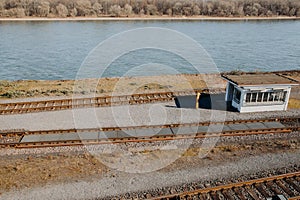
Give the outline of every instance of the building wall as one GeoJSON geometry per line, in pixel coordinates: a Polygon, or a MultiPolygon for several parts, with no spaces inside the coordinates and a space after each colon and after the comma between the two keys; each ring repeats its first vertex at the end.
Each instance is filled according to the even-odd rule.
{"type": "Polygon", "coordinates": [[[289,100],[291,91],[291,87],[290,86],[287,90],[286,101],[285,102],[285,106],[284,110],[287,110],[289,100]]]}
{"type": "Polygon", "coordinates": [[[232,101],[233,97],[234,85],[229,82],[227,82],[226,92],[225,101],[232,101]]]}
{"type": "Polygon", "coordinates": [[[230,99],[231,102],[232,100],[232,106],[238,109],[241,113],[246,112],[254,112],[275,111],[282,111],[287,109],[290,93],[291,89],[291,85],[279,85],[281,86],[275,85],[272,86],[268,85],[269,86],[250,87],[242,88],[237,86],[230,83],[229,82],[227,86],[226,97],[226,101],[230,99]],[[286,96],[284,101],[280,101],[268,102],[246,103],[246,101],[245,101],[247,93],[252,92],[258,92],[260,91],[265,92],[265,90],[273,91],[278,90],[282,90],[287,92],[286,96]],[[234,93],[234,88],[238,89],[241,93],[240,102],[236,101],[235,102],[234,93]]]}
{"type": "Polygon", "coordinates": [[[281,111],[286,110],[285,108],[285,104],[280,104],[282,105],[267,105],[251,106],[244,106],[240,107],[240,110],[238,110],[242,113],[249,112],[257,112],[274,111],[281,111]]]}

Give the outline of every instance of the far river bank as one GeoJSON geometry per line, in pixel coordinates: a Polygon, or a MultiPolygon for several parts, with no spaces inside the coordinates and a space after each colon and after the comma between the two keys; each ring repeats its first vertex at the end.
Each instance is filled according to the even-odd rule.
{"type": "Polygon", "coordinates": [[[269,17],[216,17],[206,16],[188,17],[184,16],[180,17],[158,16],[135,16],[133,17],[76,17],[56,18],[52,18],[34,17],[12,18],[0,18],[0,21],[123,21],[154,20],[172,20],[197,21],[197,20],[202,21],[235,21],[262,20],[299,20],[300,18],[300,17],[279,16],[269,17]]]}

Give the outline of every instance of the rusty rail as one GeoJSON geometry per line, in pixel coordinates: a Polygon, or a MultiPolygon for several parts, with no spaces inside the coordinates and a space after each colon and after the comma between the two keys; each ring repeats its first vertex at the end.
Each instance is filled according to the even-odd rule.
{"type": "MultiPolygon", "coordinates": [[[[75,132],[73,133],[86,132],[107,131],[128,130],[134,129],[153,128],[164,128],[181,127],[202,126],[207,126],[217,124],[223,125],[234,124],[254,123],[257,122],[274,122],[279,121],[279,122],[300,120],[300,118],[274,118],[243,120],[227,121],[221,122],[223,121],[217,122],[209,122],[187,123],[181,124],[183,123],[179,123],[156,125],[147,125],[137,126],[115,127],[91,128],[81,129],[76,129],[44,130],[31,131],[22,129],[12,130],[0,130],[0,139],[1,137],[10,136],[19,136],[37,134],[45,134],[64,133],[68,133],[75,132]]],[[[288,127],[294,129],[298,129],[298,127],[288,127]]]]}
{"type": "Polygon", "coordinates": [[[130,105],[148,103],[161,102],[165,102],[172,101],[176,95],[196,94],[198,92],[208,92],[213,93],[220,90],[212,91],[208,90],[210,89],[201,89],[197,90],[185,91],[167,92],[147,93],[114,96],[90,97],[84,98],[71,98],[67,99],[47,100],[40,101],[18,102],[4,103],[0,103],[0,115],[9,114],[14,114],[27,113],[47,111],[51,111],[81,108],[100,107],[120,105],[128,104],[130,105]]]}
{"type": "Polygon", "coordinates": [[[119,137],[113,138],[111,137],[88,140],[75,140],[59,141],[29,142],[25,143],[25,142],[19,143],[25,135],[44,134],[53,134],[58,133],[60,134],[67,133],[98,132],[103,131],[101,132],[124,130],[136,129],[159,128],[187,127],[192,126],[207,126],[211,124],[239,124],[243,123],[264,122],[282,121],[286,120],[290,121],[292,120],[296,121],[300,119],[296,118],[284,118],[280,119],[276,118],[270,119],[248,120],[231,121],[221,122],[206,122],[200,123],[178,124],[155,125],[151,126],[119,127],[108,127],[97,129],[76,129],[54,130],[27,131],[15,132],[7,133],[9,132],[0,133],[1,138],[10,137],[20,137],[19,142],[11,143],[10,142],[4,143],[0,143],[0,147],[10,147],[25,148],[38,147],[61,146],[88,145],[99,144],[115,143],[138,142],[166,141],[168,140],[191,139],[195,138],[218,137],[248,136],[251,135],[272,134],[281,133],[289,133],[296,130],[300,130],[300,127],[267,128],[254,129],[240,130],[230,130],[218,132],[210,132],[184,133],[157,135],[149,137],[133,137],[119,137]]]}
{"type": "Polygon", "coordinates": [[[193,139],[199,138],[220,137],[226,137],[243,136],[256,135],[269,134],[284,133],[288,133],[292,132],[288,129],[281,128],[277,129],[265,129],[246,131],[234,131],[218,133],[209,133],[211,134],[204,133],[200,133],[187,135],[187,134],[181,135],[183,134],[169,135],[164,135],[149,137],[141,137],[119,138],[114,138],[94,140],[78,140],[56,141],[34,142],[14,143],[0,144],[0,147],[9,147],[24,148],[47,147],[67,146],[90,145],[119,143],[142,142],[166,141],[170,140],[193,139]]]}
{"type": "Polygon", "coordinates": [[[279,188],[283,191],[289,195],[290,199],[298,199],[298,197],[294,191],[298,191],[296,192],[300,194],[299,187],[297,187],[298,180],[300,176],[300,172],[290,173],[286,174],[263,178],[247,181],[235,183],[213,187],[195,190],[174,194],[173,194],[152,198],[152,200],[162,200],[181,199],[185,199],[195,197],[201,199],[208,196],[214,199],[221,199],[220,196],[226,197],[232,197],[232,199],[247,199],[246,194],[250,196],[255,199],[260,196],[262,196],[265,198],[269,197],[270,191],[273,191],[270,193],[276,193],[281,191],[276,188],[279,188]]]}

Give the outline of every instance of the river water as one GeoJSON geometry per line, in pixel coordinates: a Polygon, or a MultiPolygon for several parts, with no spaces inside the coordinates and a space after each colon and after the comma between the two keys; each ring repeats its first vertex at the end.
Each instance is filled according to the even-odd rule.
{"type": "MultiPolygon", "coordinates": [[[[59,79],[74,79],[83,61],[97,45],[115,34],[128,30],[146,27],[160,27],[174,30],[186,35],[199,43],[208,53],[215,63],[219,71],[241,70],[246,71],[264,71],[300,69],[300,20],[266,21],[159,21],[144,21],[80,21],[20,22],[0,22],[0,79],[14,80],[27,79],[44,79],[48,80],[59,79]]],[[[133,66],[151,63],[157,63],[173,67],[181,73],[195,73],[184,59],[179,58],[167,52],[155,49],[143,49],[126,54],[113,62],[104,76],[121,76],[133,66]]],[[[94,71],[85,77],[94,77],[94,71]]],[[[136,72],[140,75],[149,75],[146,73],[136,72]]]]}

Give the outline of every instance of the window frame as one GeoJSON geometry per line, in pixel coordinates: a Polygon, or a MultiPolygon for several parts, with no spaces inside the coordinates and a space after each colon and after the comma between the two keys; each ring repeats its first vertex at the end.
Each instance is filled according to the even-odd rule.
{"type": "Polygon", "coordinates": [[[233,96],[233,100],[238,104],[240,104],[241,100],[241,98],[242,94],[241,96],[242,93],[239,89],[235,87],[234,89],[233,96]]]}
{"type": "Polygon", "coordinates": [[[286,100],[287,91],[283,90],[273,90],[271,91],[262,92],[258,91],[249,91],[245,93],[245,97],[244,101],[245,105],[264,105],[279,104],[283,104],[287,101],[286,100]]]}

